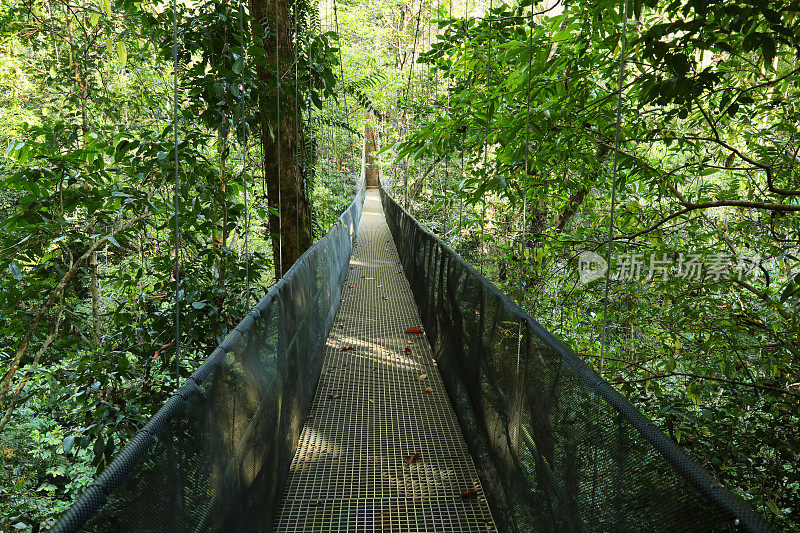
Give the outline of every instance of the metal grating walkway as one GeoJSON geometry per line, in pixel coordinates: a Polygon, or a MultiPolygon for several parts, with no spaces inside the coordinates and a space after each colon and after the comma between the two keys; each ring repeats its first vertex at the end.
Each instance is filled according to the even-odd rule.
{"type": "Polygon", "coordinates": [[[496,532],[479,480],[424,334],[405,334],[406,327],[420,326],[420,319],[386,222],[377,190],[368,190],[341,304],[328,337],[322,375],[291,469],[276,525],[279,532],[496,532]]]}

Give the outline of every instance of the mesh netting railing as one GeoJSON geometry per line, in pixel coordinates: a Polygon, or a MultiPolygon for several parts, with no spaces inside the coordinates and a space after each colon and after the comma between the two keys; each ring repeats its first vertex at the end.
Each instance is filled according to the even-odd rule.
{"type": "Polygon", "coordinates": [[[586,364],[431,233],[427,231],[382,189],[381,195],[387,220],[422,318],[423,325],[481,479],[494,516],[501,530],[518,532],[549,531],[771,531],[771,527],[744,502],[721,485],[586,364]]]}
{"type": "Polygon", "coordinates": [[[133,439],[64,515],[51,531],[270,531],[299,435],[320,374],[325,340],[340,300],[340,294],[363,205],[363,168],[355,199],[328,234],[309,249],[133,439]]]}

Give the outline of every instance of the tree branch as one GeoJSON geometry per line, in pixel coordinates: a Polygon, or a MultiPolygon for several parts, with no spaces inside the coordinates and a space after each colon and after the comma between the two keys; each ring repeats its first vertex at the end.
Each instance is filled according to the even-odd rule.
{"type": "Polygon", "coordinates": [[[120,232],[130,228],[145,216],[141,215],[121,225],[111,233],[95,241],[83,255],[78,258],[53,290],[45,301],[40,305],[18,347],[9,369],[4,376],[0,393],[0,413],[6,408],[5,402],[10,386],[11,380],[19,368],[21,361],[38,326],[45,314],[61,296],[67,284],[79,269],[96,250],[106,243],[109,237],[113,237],[120,232]]]}

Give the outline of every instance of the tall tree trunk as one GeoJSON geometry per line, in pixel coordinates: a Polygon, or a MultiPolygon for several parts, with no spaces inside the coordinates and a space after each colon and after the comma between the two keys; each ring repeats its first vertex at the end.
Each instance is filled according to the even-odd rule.
{"type": "MultiPolygon", "coordinates": [[[[270,29],[262,46],[267,52],[267,66],[258,65],[256,71],[261,84],[259,96],[259,110],[261,122],[261,141],[263,152],[263,165],[269,205],[280,212],[280,219],[272,213],[268,214],[270,233],[281,240],[272,239],[276,279],[281,277],[311,244],[310,203],[303,186],[305,178],[302,174],[297,159],[297,147],[301,133],[297,127],[303,120],[296,120],[297,104],[294,100],[294,91],[281,88],[279,94],[276,89],[276,50],[275,35],[277,6],[277,52],[280,80],[292,80],[294,75],[293,20],[290,12],[291,0],[250,0],[251,15],[264,27],[270,29]],[[275,104],[280,99],[280,124],[278,125],[277,108],[275,104]]],[[[282,85],[292,86],[284,81],[282,85]]]]}
{"type": "Polygon", "coordinates": [[[376,136],[372,128],[369,124],[365,124],[365,185],[368,187],[377,187],[380,185],[379,178],[379,172],[376,154],[378,149],[376,136]]]}

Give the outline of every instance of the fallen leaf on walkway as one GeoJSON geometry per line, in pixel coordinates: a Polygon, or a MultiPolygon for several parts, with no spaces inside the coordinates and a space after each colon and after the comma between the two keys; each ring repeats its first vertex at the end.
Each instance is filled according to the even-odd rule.
{"type": "Polygon", "coordinates": [[[330,394],[328,398],[331,399],[337,399],[341,398],[341,393],[337,393],[330,394]]]}
{"type": "Polygon", "coordinates": [[[374,404],[375,403],[373,399],[368,399],[369,402],[374,404]]]}
{"type": "Polygon", "coordinates": [[[353,350],[353,347],[351,346],[343,346],[340,351],[349,351],[353,350]]]}
{"type": "Polygon", "coordinates": [[[427,379],[428,375],[426,374],[422,374],[416,378],[417,380],[422,381],[426,379],[427,379]]]}
{"type": "Polygon", "coordinates": [[[420,459],[421,455],[419,452],[416,453],[410,456],[408,456],[404,458],[404,462],[408,465],[409,465],[416,462],[420,459]]]}
{"type": "Polygon", "coordinates": [[[412,352],[411,348],[407,347],[405,348],[404,349],[404,353],[407,354],[411,354],[412,352]]]}
{"type": "Polygon", "coordinates": [[[430,387],[426,387],[425,392],[431,393],[432,391],[433,393],[433,389],[430,387]]]}
{"type": "Polygon", "coordinates": [[[409,340],[408,339],[407,344],[409,344],[409,345],[413,344],[413,342],[409,340]]]}
{"type": "Polygon", "coordinates": [[[355,286],[353,285],[349,285],[349,288],[353,288],[355,286]]]}
{"type": "Polygon", "coordinates": [[[312,412],[307,415],[306,419],[313,419],[315,417],[315,413],[312,412]]]}
{"type": "Polygon", "coordinates": [[[422,333],[422,330],[417,327],[413,326],[412,327],[408,327],[405,332],[406,333],[422,333]]]}
{"type": "Polygon", "coordinates": [[[460,496],[463,499],[477,498],[478,494],[477,490],[473,490],[469,489],[471,490],[466,490],[461,493],[460,496]]]}
{"type": "Polygon", "coordinates": [[[328,371],[328,373],[333,373],[335,372],[335,368],[330,368],[328,371]]]}

